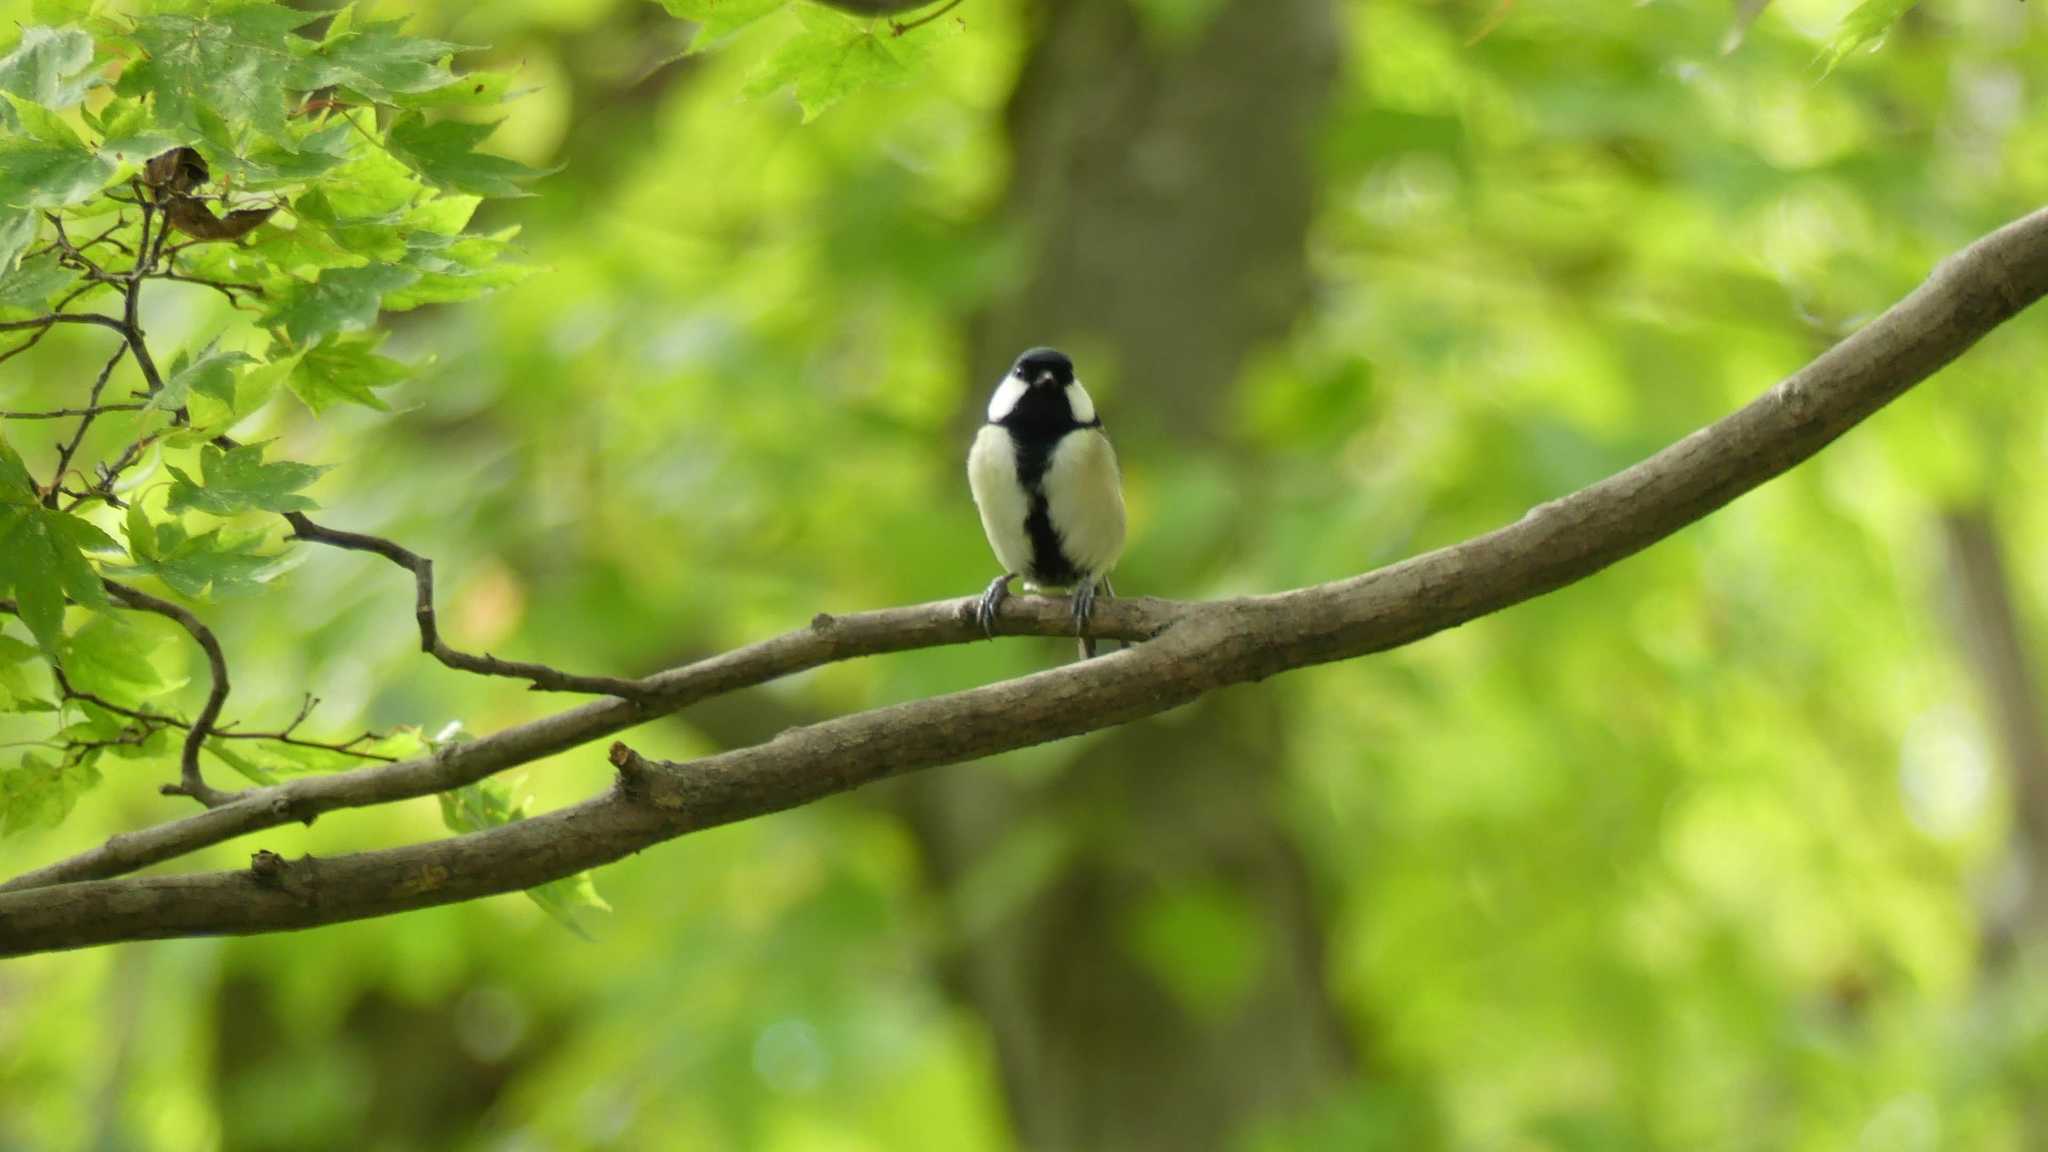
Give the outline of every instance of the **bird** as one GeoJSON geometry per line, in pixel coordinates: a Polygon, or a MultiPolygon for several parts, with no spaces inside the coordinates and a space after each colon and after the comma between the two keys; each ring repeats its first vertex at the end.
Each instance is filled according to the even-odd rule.
{"type": "Polygon", "coordinates": [[[1113,597],[1108,578],[1125,545],[1125,515],[1117,459],[1092,400],[1068,356],[1052,348],[1040,347],[1025,351],[998,384],[987,407],[987,421],[975,436],[967,461],[969,484],[987,538],[1004,573],[988,584],[976,607],[976,621],[992,640],[996,616],[1013,580],[1022,579],[1028,592],[1071,592],[1073,617],[1083,657],[1095,655],[1094,641],[1086,632],[1098,592],[1113,597]]]}

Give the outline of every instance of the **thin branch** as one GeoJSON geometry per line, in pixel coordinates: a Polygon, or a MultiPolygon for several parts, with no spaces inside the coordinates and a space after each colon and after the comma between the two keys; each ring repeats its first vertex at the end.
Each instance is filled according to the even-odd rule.
{"type": "Polygon", "coordinates": [[[148,278],[166,281],[191,284],[210,288],[221,293],[237,308],[243,307],[243,302],[238,294],[244,292],[260,297],[265,294],[262,285],[230,282],[190,276],[168,270],[151,274],[148,278]]]}
{"type": "MultiPolygon", "coordinates": [[[[76,453],[98,414],[113,409],[100,407],[100,398],[112,374],[133,342],[124,341],[102,367],[90,390],[87,406],[80,414],[81,418],[71,438],[61,447],[55,474],[44,502],[53,509],[57,506],[59,491],[76,453]]],[[[141,408],[145,405],[120,405],[119,408],[141,408]]]]}
{"type": "Polygon", "coordinates": [[[959,6],[964,0],[950,0],[936,10],[925,15],[909,21],[891,21],[892,36],[899,37],[914,29],[936,21],[959,6]]]}
{"type": "Polygon", "coordinates": [[[189,796],[210,808],[217,807],[233,798],[234,794],[214,789],[205,782],[200,769],[199,756],[207,736],[213,732],[229,691],[228,671],[223,651],[212,631],[191,612],[182,606],[112,580],[103,579],[102,583],[112,596],[128,607],[166,617],[182,626],[201,647],[209,662],[211,685],[206,702],[188,730],[182,746],[179,783],[162,786],[163,794],[189,796]]]}
{"type": "Polygon", "coordinates": [[[69,511],[94,499],[100,499],[117,508],[124,506],[123,502],[112,493],[122,474],[136,461],[142,451],[157,439],[158,433],[153,432],[142,435],[125,447],[122,453],[110,464],[103,463],[96,466],[100,477],[90,489],[73,495],[70,503],[64,509],[69,511]]]}
{"type": "MultiPolygon", "coordinates": [[[[115,403],[82,408],[74,408],[38,411],[0,411],[0,418],[17,421],[45,420],[98,415],[115,412],[138,411],[149,407],[144,403],[115,403]]],[[[125,354],[127,346],[123,345],[120,350],[125,354]]]]}
{"type": "MultiPolygon", "coordinates": [[[[358,745],[384,739],[383,734],[370,730],[345,741],[322,741],[305,739],[294,734],[320,700],[308,694],[294,719],[281,729],[273,731],[248,731],[237,728],[234,722],[214,725],[210,739],[260,741],[336,753],[360,759],[385,763],[397,763],[396,757],[361,750],[358,745]]],[[[189,731],[195,726],[176,716],[122,705],[90,692],[76,688],[61,667],[53,664],[52,668],[61,694],[67,700],[84,701],[111,713],[146,723],[189,731]]]]}
{"type": "MultiPolygon", "coordinates": [[[[9,360],[26,352],[37,345],[53,329],[55,321],[35,328],[32,335],[20,344],[0,354],[0,364],[9,360]]],[[[83,285],[67,294],[52,306],[51,313],[62,313],[72,303],[97,286],[96,281],[83,285]]]]}
{"type": "Polygon", "coordinates": [[[38,330],[57,324],[67,323],[95,325],[108,328],[126,336],[128,329],[122,319],[98,313],[53,313],[24,320],[0,322],[0,332],[38,330]]]}
{"type": "MultiPolygon", "coordinates": [[[[636,699],[649,694],[644,682],[635,679],[570,674],[543,664],[499,659],[489,654],[475,655],[449,646],[439,634],[435,607],[433,561],[386,538],[324,527],[300,512],[285,513],[296,538],[346,550],[374,553],[413,574],[416,588],[415,615],[423,650],[450,668],[477,674],[525,680],[536,690],[576,692],[636,699]]],[[[221,437],[218,441],[230,447],[233,442],[221,437]]]]}
{"type": "MultiPolygon", "coordinates": [[[[138,252],[151,252],[147,259],[139,256],[129,276],[124,295],[124,320],[122,331],[141,371],[149,394],[153,396],[165,389],[164,381],[149,351],[139,319],[140,292],[142,281],[154,264],[169,230],[167,223],[158,229],[154,251],[150,251],[150,229],[152,209],[145,204],[140,237],[137,246],[138,252]]],[[[175,422],[183,423],[183,413],[181,409],[175,416],[175,422]]]]}
{"type": "MultiPolygon", "coordinates": [[[[261,869],[61,882],[127,870],[290,819],[454,787],[623,728],[696,699],[837,659],[970,640],[969,599],[817,623],[814,640],[799,633],[648,679],[652,700],[605,699],[419,760],[250,791],[218,809],[127,837],[10,883],[0,895],[0,956],[164,936],[273,931],[368,917],[536,886],[703,827],[778,811],[882,778],[1121,724],[1180,705],[1218,687],[1400,646],[1580,580],[1672,534],[1811,456],[2048,292],[2048,210],[2010,224],[1950,259],[1902,302],[1742,409],[1631,467],[1484,535],[1361,576],[1278,594],[1199,604],[1114,600],[1103,610],[1101,635],[1149,641],[1105,657],[963,692],[877,709],[786,732],[767,743],[679,765],[649,761],[621,745],[612,752],[620,782],[610,792],[566,809],[464,836],[395,849],[291,862],[261,852],[261,869]],[[857,643],[834,644],[841,627],[856,621],[857,643]]],[[[1003,631],[1064,633],[1061,604],[1021,599],[1004,606],[1003,631]]]]}
{"type": "MultiPolygon", "coordinates": [[[[107,243],[122,253],[134,257],[134,251],[121,241],[113,238],[115,233],[126,225],[125,214],[118,214],[115,222],[100,234],[78,246],[72,251],[80,255],[101,243],[107,243]]],[[[60,218],[54,213],[49,215],[54,224],[59,222],[60,218]]]]}

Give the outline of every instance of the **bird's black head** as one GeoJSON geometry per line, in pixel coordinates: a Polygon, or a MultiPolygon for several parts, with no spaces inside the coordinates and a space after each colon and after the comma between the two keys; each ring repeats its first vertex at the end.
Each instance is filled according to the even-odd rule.
{"type": "Polygon", "coordinates": [[[1064,388],[1074,382],[1075,376],[1071,360],[1064,354],[1052,348],[1041,347],[1029,350],[1019,357],[1013,367],[1012,374],[1032,387],[1064,388]]]}

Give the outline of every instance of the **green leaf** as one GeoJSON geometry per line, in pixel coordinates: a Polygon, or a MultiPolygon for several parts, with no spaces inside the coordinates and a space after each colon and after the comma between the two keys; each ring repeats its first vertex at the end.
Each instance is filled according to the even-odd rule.
{"type": "Polygon", "coordinates": [[[77,518],[36,505],[8,504],[0,507],[0,588],[11,588],[23,620],[44,650],[53,653],[59,650],[67,595],[81,604],[106,607],[106,595],[98,575],[83,555],[81,544],[112,544],[95,528],[77,518]]]}
{"type": "Polygon", "coordinates": [[[297,61],[290,80],[294,89],[309,90],[338,86],[378,103],[387,103],[399,94],[428,92],[442,88],[456,79],[445,62],[464,46],[442,41],[408,36],[402,32],[403,20],[372,23],[355,30],[344,17],[352,9],[344,9],[331,26],[327,36],[312,54],[297,61]]]}
{"type": "Polygon", "coordinates": [[[36,499],[33,483],[21,460],[4,440],[0,440],[0,594],[11,589],[22,619],[45,651],[56,652],[60,638],[67,597],[91,607],[106,607],[107,597],[99,576],[82,554],[86,551],[118,551],[120,546],[95,526],[75,516],[43,507],[36,499]]]}
{"type": "Polygon", "coordinates": [[[146,57],[123,71],[118,88],[127,95],[153,95],[159,118],[239,153],[250,128],[274,141],[289,144],[287,88],[295,71],[291,33],[321,15],[262,3],[211,7],[203,16],[158,12],[140,18],[130,36],[146,57]]]}
{"type": "Polygon", "coordinates": [[[1823,72],[1830,72],[1850,55],[1861,49],[1878,45],[1890,31],[1916,4],[1918,0],[1865,0],[1848,13],[1822,57],[1823,72]]]}
{"type": "Polygon", "coordinates": [[[88,756],[55,761],[35,753],[28,753],[14,766],[0,769],[0,834],[12,834],[34,826],[56,827],[69,814],[82,794],[100,782],[101,774],[88,756]]]}
{"type": "Polygon", "coordinates": [[[473,299],[526,278],[530,268],[504,259],[513,230],[490,235],[447,236],[414,232],[408,239],[407,265],[422,273],[414,284],[385,296],[384,307],[391,311],[401,311],[426,304],[451,303],[473,299]]]}
{"type": "Polygon", "coordinates": [[[524,186],[547,173],[506,158],[480,153],[474,149],[494,132],[496,125],[449,120],[428,123],[421,114],[414,112],[401,115],[391,126],[388,142],[392,152],[430,182],[446,190],[492,197],[517,197],[529,195],[524,186]]]}
{"type": "Polygon", "coordinates": [[[145,549],[138,547],[137,526],[131,518],[128,529],[133,558],[132,566],[115,570],[119,575],[138,574],[154,576],[183,597],[195,600],[246,593],[292,567],[297,561],[292,554],[266,554],[259,551],[266,539],[266,533],[231,535],[217,528],[189,538],[180,522],[171,519],[148,526],[149,546],[145,549]]]}
{"type": "Polygon", "coordinates": [[[33,26],[25,29],[15,50],[0,59],[0,89],[53,110],[67,108],[80,102],[92,84],[93,43],[89,34],[75,27],[33,26]]]}
{"type": "Polygon", "coordinates": [[[4,634],[0,634],[0,712],[41,712],[54,711],[56,706],[49,698],[49,689],[33,683],[30,678],[31,671],[42,667],[43,663],[36,647],[4,634]]]}
{"type": "Polygon", "coordinates": [[[140,499],[130,502],[124,513],[124,530],[130,555],[137,559],[153,559],[158,553],[157,539],[154,527],[143,507],[140,499]]]}
{"type": "MultiPolygon", "coordinates": [[[[80,551],[105,554],[123,554],[124,550],[120,544],[94,523],[71,513],[45,510],[45,515],[57,533],[80,551]]],[[[94,603],[105,603],[100,599],[93,599],[94,603]]]]}
{"type": "Polygon", "coordinates": [[[299,184],[324,176],[346,162],[362,142],[346,119],[336,117],[322,124],[293,125],[289,144],[258,140],[241,153],[216,157],[217,174],[227,178],[239,189],[257,191],[299,184]]]}
{"type": "Polygon", "coordinates": [[[195,392],[218,402],[233,411],[236,395],[236,368],[256,363],[254,357],[240,351],[218,351],[217,340],[205,348],[196,359],[188,360],[183,354],[174,362],[164,388],[150,399],[148,408],[172,411],[185,407],[191,394],[195,392]]]}
{"type": "Polygon", "coordinates": [[[310,509],[316,506],[308,497],[297,494],[327,470],[323,467],[288,461],[265,462],[262,458],[265,444],[258,442],[224,450],[210,444],[202,447],[201,472],[204,481],[196,481],[174,465],[168,469],[176,479],[166,507],[174,513],[192,508],[222,517],[255,510],[281,513],[310,509]]]}
{"type": "Polygon", "coordinates": [[[691,51],[698,51],[723,39],[735,31],[783,8],[787,0],[659,0],[671,15],[694,22],[698,27],[691,44],[691,51]]]}
{"type": "Polygon", "coordinates": [[[511,96],[512,73],[478,71],[464,74],[439,87],[422,92],[395,92],[390,102],[398,107],[415,109],[494,106],[505,103],[511,96]]]}
{"type": "Polygon", "coordinates": [[[802,28],[760,64],[743,88],[747,95],[764,96],[792,87],[805,121],[812,120],[835,103],[864,88],[903,84],[914,74],[913,63],[927,49],[934,36],[894,37],[885,22],[860,20],[808,3],[798,8],[802,28]]]}
{"type": "MultiPolygon", "coordinates": [[[[444,825],[456,833],[477,832],[525,819],[530,803],[528,799],[513,800],[512,785],[500,779],[493,779],[438,794],[444,825]]],[[[610,907],[598,893],[591,875],[587,870],[525,891],[528,896],[554,919],[579,937],[590,938],[580,921],[579,913],[591,910],[610,912],[610,907]]]]}
{"type": "Polygon", "coordinates": [[[339,403],[352,403],[379,410],[388,410],[388,406],[373,390],[400,382],[410,373],[404,364],[376,353],[384,335],[380,332],[331,337],[305,352],[286,384],[316,415],[339,403]]]}
{"type": "Polygon", "coordinates": [[[404,232],[405,210],[395,209],[374,214],[356,215],[344,214],[335,208],[324,187],[314,189],[294,203],[293,210],[302,225],[314,226],[343,251],[378,262],[395,263],[401,261],[407,250],[404,232]]]}
{"type": "Polygon", "coordinates": [[[37,215],[34,211],[0,209],[0,273],[10,272],[18,266],[18,257],[34,240],[37,230],[37,215]]]}
{"type": "Polygon", "coordinates": [[[251,754],[255,749],[239,748],[232,742],[211,738],[205,743],[206,750],[256,786],[269,786],[278,783],[278,777],[251,754]]]}
{"type": "Polygon", "coordinates": [[[72,288],[79,279],[78,273],[61,265],[59,252],[50,251],[23,261],[11,272],[0,273],[0,312],[46,312],[55,299],[72,288]]]}
{"type": "Polygon", "coordinates": [[[364,329],[374,324],[384,294],[410,285],[420,277],[418,271],[390,263],[361,267],[325,269],[314,283],[297,285],[280,299],[263,323],[282,327],[294,345],[306,345],[336,333],[364,329]]]}
{"type": "Polygon", "coordinates": [[[66,123],[40,107],[9,96],[5,98],[18,120],[19,130],[0,137],[0,209],[58,208],[82,201],[98,193],[117,171],[116,163],[86,148],[66,123]]]}
{"type": "Polygon", "coordinates": [[[4,438],[0,435],[0,506],[11,505],[34,506],[37,502],[37,494],[34,482],[21,458],[4,438]]]}
{"type": "Polygon", "coordinates": [[[562,926],[583,939],[590,940],[591,936],[583,926],[580,914],[591,911],[609,913],[612,909],[597,890],[592,872],[585,870],[525,891],[528,896],[562,926]]]}
{"type": "Polygon", "coordinates": [[[101,135],[100,153],[118,161],[139,163],[170,148],[191,142],[187,135],[171,131],[158,125],[147,101],[130,96],[116,96],[101,110],[96,120],[88,115],[88,120],[101,135]]]}
{"type": "Polygon", "coordinates": [[[150,699],[174,688],[149,657],[165,643],[161,633],[134,628],[112,613],[95,613],[67,637],[60,651],[62,665],[76,688],[123,703],[150,699]]]}
{"type": "Polygon", "coordinates": [[[44,651],[55,652],[61,635],[65,606],[53,548],[48,539],[47,529],[40,528],[32,508],[0,507],[0,587],[12,591],[21,618],[44,651]]]}

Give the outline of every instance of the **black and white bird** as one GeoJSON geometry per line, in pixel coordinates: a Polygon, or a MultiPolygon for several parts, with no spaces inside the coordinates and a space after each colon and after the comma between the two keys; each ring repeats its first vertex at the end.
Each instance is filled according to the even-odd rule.
{"type": "Polygon", "coordinates": [[[1025,351],[996,389],[967,461],[970,485],[988,540],[1005,572],[989,585],[979,604],[976,619],[991,638],[997,612],[1013,579],[1022,578],[1028,591],[1072,591],[1074,621],[1086,656],[1095,652],[1085,629],[1099,588],[1109,595],[1108,574],[1120,556],[1125,536],[1125,516],[1116,457],[1091,400],[1067,356],[1048,347],[1025,351]]]}

